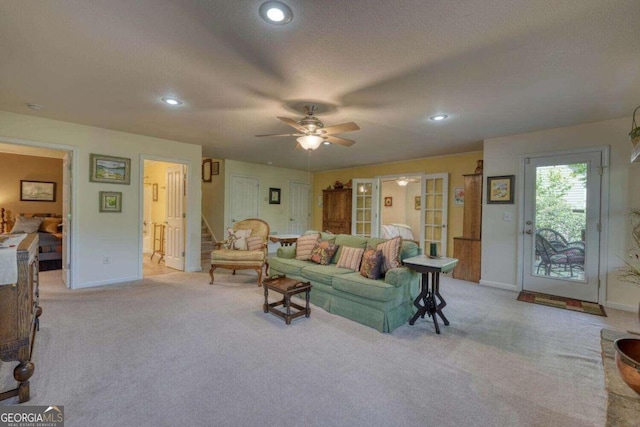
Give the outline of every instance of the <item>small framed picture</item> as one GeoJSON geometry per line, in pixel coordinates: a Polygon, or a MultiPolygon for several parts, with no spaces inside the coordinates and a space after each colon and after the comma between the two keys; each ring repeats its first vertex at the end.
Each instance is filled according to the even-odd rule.
{"type": "Polygon", "coordinates": [[[514,175],[510,175],[508,176],[503,176],[487,177],[487,204],[514,204],[514,175]]]}
{"type": "Polygon", "coordinates": [[[152,185],[152,201],[157,202],[158,200],[158,185],[159,184],[155,183],[153,184],[152,185]]]}
{"type": "Polygon", "coordinates": [[[464,205],[464,188],[462,187],[455,187],[454,190],[454,197],[453,204],[456,205],[464,205]]]}
{"type": "Polygon", "coordinates": [[[207,183],[212,182],[212,160],[210,159],[204,159],[202,163],[202,181],[207,183]]]}
{"type": "Polygon", "coordinates": [[[277,188],[269,188],[269,204],[280,204],[281,202],[281,189],[277,188]]]}
{"type": "Polygon", "coordinates": [[[95,154],[90,154],[90,182],[94,182],[118,184],[130,185],[130,181],[131,159],[95,154]]]}
{"type": "Polygon", "coordinates": [[[414,203],[414,209],[416,210],[420,210],[421,208],[421,196],[415,196],[414,203]]]}
{"type": "Polygon", "coordinates": [[[20,201],[27,201],[55,202],[56,198],[56,182],[33,181],[21,180],[20,183],[20,201]]]}
{"type": "Polygon", "coordinates": [[[115,192],[99,191],[99,212],[104,213],[118,213],[122,212],[122,192],[115,192]]]}
{"type": "Polygon", "coordinates": [[[392,197],[384,197],[384,206],[387,207],[391,207],[392,205],[392,197]]]}

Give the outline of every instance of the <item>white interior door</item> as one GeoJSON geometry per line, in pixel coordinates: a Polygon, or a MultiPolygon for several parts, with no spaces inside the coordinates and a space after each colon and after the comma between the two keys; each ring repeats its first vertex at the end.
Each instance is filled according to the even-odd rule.
{"type": "Polygon", "coordinates": [[[525,158],[524,168],[523,286],[525,290],[598,303],[599,271],[600,252],[599,248],[601,224],[600,219],[601,204],[602,150],[590,152],[525,158]]]}
{"type": "Polygon", "coordinates": [[[230,182],[230,191],[229,202],[230,206],[229,213],[229,219],[231,223],[243,220],[249,218],[259,218],[259,179],[255,177],[232,175],[230,182]]]}
{"type": "Polygon", "coordinates": [[[62,233],[63,237],[62,248],[62,279],[67,288],[71,288],[71,270],[70,266],[71,258],[71,210],[72,188],[72,163],[73,153],[70,151],[65,153],[63,160],[63,189],[62,194],[63,198],[62,205],[62,233]]]}
{"type": "Polygon", "coordinates": [[[421,221],[421,234],[420,239],[422,252],[428,255],[431,242],[437,245],[437,255],[446,256],[447,252],[447,230],[448,208],[448,173],[442,173],[440,174],[431,174],[423,176],[422,183],[422,190],[421,203],[423,213],[421,221]]]}
{"type": "Polygon", "coordinates": [[[152,187],[149,185],[145,185],[144,188],[143,211],[143,227],[142,231],[143,235],[143,253],[153,253],[152,244],[152,229],[151,231],[152,223],[151,207],[152,205],[152,187]]]}
{"type": "Polygon", "coordinates": [[[310,188],[309,184],[290,182],[289,201],[289,217],[288,232],[291,234],[301,234],[309,229],[309,221],[310,211],[309,207],[310,195],[310,188]]]}
{"type": "Polygon", "coordinates": [[[174,165],[167,168],[166,175],[166,213],[167,217],[166,221],[165,254],[165,266],[179,270],[184,270],[185,258],[185,217],[184,213],[185,195],[185,174],[183,165],[174,165]]]}
{"type": "Polygon", "coordinates": [[[379,204],[380,180],[376,179],[353,179],[352,204],[352,234],[364,237],[378,237],[380,234],[380,208],[379,204]]]}

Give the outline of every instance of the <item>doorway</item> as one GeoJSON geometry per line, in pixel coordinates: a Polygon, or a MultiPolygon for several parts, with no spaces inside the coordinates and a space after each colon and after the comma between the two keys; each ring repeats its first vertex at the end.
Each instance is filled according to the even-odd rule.
{"type": "Polygon", "coordinates": [[[604,149],[566,154],[553,154],[524,158],[524,186],[523,281],[523,290],[531,291],[597,303],[599,299],[599,290],[601,219],[601,191],[602,185],[604,149]]]}
{"type": "Polygon", "coordinates": [[[143,159],[143,196],[141,236],[142,248],[142,276],[149,276],[168,273],[176,271],[184,271],[185,265],[185,248],[186,232],[185,207],[187,203],[186,184],[186,165],[164,161],[143,159]]]}

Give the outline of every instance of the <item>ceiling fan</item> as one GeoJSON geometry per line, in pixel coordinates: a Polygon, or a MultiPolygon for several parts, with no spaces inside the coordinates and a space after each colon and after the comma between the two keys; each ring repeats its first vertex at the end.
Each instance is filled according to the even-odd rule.
{"type": "Polygon", "coordinates": [[[360,130],[359,126],[353,122],[350,122],[327,127],[314,115],[316,111],[316,106],[310,105],[305,105],[304,109],[306,116],[297,122],[289,118],[283,117],[276,117],[286,124],[296,129],[298,133],[254,135],[258,137],[296,136],[298,144],[296,148],[299,146],[307,150],[312,150],[316,149],[325,141],[334,144],[349,146],[353,145],[355,141],[339,137],[333,135],[339,133],[360,130]]]}

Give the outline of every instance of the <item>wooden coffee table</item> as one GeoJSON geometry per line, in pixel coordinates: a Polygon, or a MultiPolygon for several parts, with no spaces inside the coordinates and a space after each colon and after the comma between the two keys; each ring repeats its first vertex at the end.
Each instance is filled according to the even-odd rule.
{"type": "Polygon", "coordinates": [[[280,275],[265,279],[263,282],[265,301],[263,307],[265,313],[270,312],[285,320],[287,325],[291,324],[291,320],[300,316],[310,317],[309,296],[312,285],[308,282],[301,282],[294,279],[288,278],[284,275],[280,275]],[[291,296],[305,292],[306,307],[291,302],[291,296]],[[283,300],[271,303],[268,302],[268,293],[271,290],[283,294],[283,300]],[[281,304],[285,310],[285,313],[275,308],[281,304]],[[292,307],[298,310],[294,313],[290,312],[292,307]]]}

